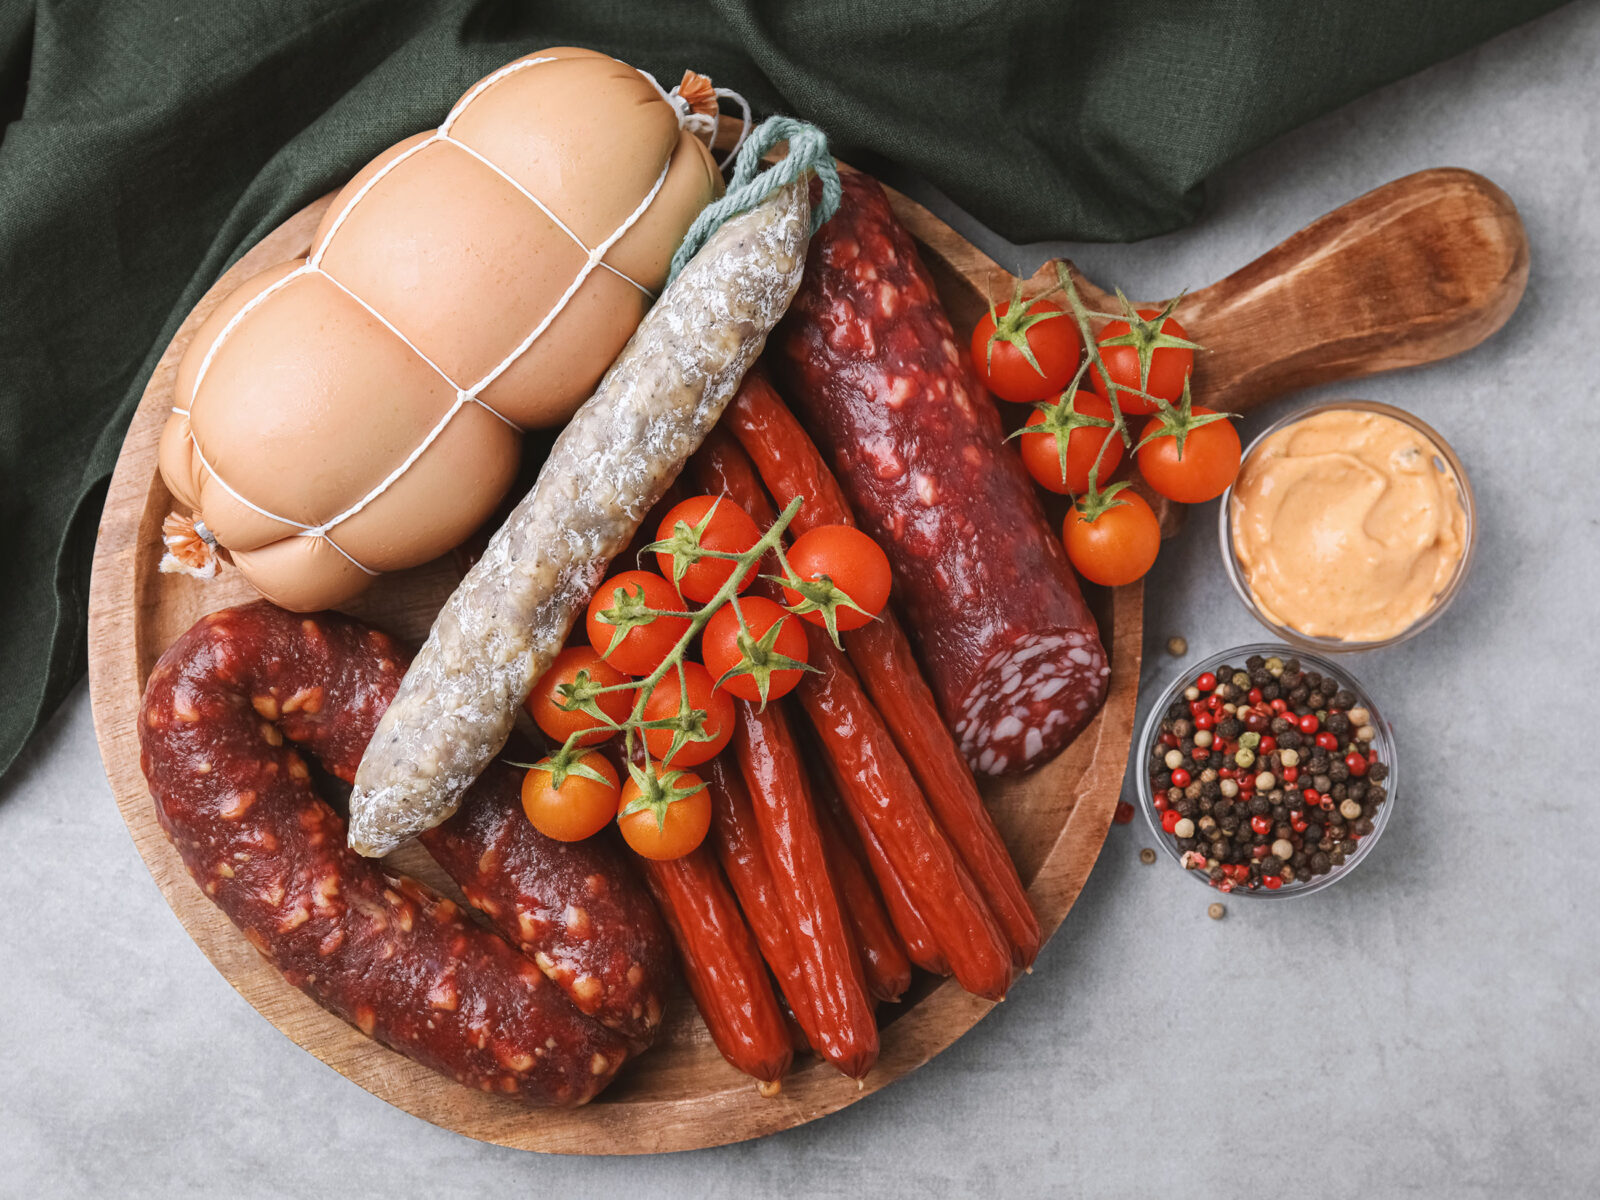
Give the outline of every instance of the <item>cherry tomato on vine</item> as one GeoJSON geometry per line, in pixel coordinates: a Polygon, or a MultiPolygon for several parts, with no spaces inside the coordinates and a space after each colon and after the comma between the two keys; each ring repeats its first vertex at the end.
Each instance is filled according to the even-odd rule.
{"type": "MultiPolygon", "coordinates": [[[[573,646],[562,650],[546,672],[537,682],[524,703],[524,707],[541,730],[554,741],[564,743],[573,733],[591,729],[576,744],[585,746],[596,745],[608,739],[614,732],[589,713],[560,708],[559,686],[575,684],[580,672],[586,672],[589,685],[596,687],[608,687],[630,683],[629,678],[599,656],[590,646],[573,646]]],[[[593,698],[594,703],[614,722],[619,723],[627,717],[635,698],[631,689],[601,693],[593,698]]]]}
{"type": "Polygon", "coordinates": [[[1061,427],[1062,420],[1072,421],[1072,414],[1060,414],[1050,418],[1044,411],[1036,410],[1027,421],[1027,428],[1046,426],[1045,432],[1023,433],[1019,439],[1021,456],[1028,471],[1039,485],[1058,494],[1080,494],[1087,490],[1089,472],[1099,457],[1098,482],[1107,483],[1123,458],[1123,444],[1110,425],[1113,415],[1109,402],[1093,392],[1078,390],[1073,397],[1072,412],[1079,418],[1088,417],[1106,421],[1107,425],[1077,424],[1067,434],[1066,472],[1062,472],[1057,436],[1048,429],[1061,427]]]}
{"type": "MultiPolygon", "coordinates": [[[[660,542],[673,542],[679,521],[693,530],[708,522],[697,538],[701,549],[731,553],[743,553],[760,541],[761,532],[748,514],[728,498],[706,495],[693,497],[674,506],[661,521],[656,535],[660,542]]],[[[733,573],[736,564],[725,559],[705,558],[688,565],[676,585],[683,597],[701,604],[709,602],[733,573]]],[[[670,583],[673,579],[674,561],[670,551],[658,550],[656,556],[658,568],[670,583]]],[[[740,582],[739,591],[745,590],[758,572],[752,566],[740,582]]]]}
{"type": "Polygon", "coordinates": [[[1042,401],[1063,391],[1078,368],[1084,347],[1074,319],[1059,306],[1039,299],[1021,302],[1019,287],[1012,301],[993,306],[980,320],[972,333],[971,352],[974,365],[985,386],[1000,399],[1021,404],[1042,401]]]}
{"type": "Polygon", "coordinates": [[[663,576],[643,570],[629,570],[607,579],[589,602],[586,619],[587,636],[591,645],[608,664],[627,674],[638,676],[648,675],[664,660],[689,628],[687,617],[657,617],[638,624],[630,615],[641,608],[674,612],[684,611],[684,602],[663,576]],[[603,614],[614,609],[619,615],[609,622],[603,614]]]}
{"type": "Polygon", "coordinates": [[[709,794],[699,776],[686,771],[677,773],[677,778],[657,783],[658,797],[653,805],[649,804],[630,814],[628,808],[646,796],[645,790],[631,777],[623,784],[617,809],[619,829],[630,848],[643,857],[655,860],[675,859],[691,852],[703,841],[710,826],[711,804],[709,794]]]}
{"type": "MultiPolygon", "coordinates": [[[[773,666],[768,655],[776,655],[803,663],[807,660],[807,639],[801,621],[774,601],[761,597],[747,597],[738,602],[753,641],[749,658],[753,671],[727,677],[720,685],[721,689],[738,698],[757,703],[787,695],[800,682],[803,670],[773,666]],[[764,675],[767,680],[767,695],[762,697],[760,679],[764,675]],[[776,626],[777,634],[769,636],[776,626]]],[[[738,615],[730,603],[720,609],[709,619],[702,633],[702,655],[712,678],[721,679],[744,662],[746,657],[738,642],[741,632],[738,615]]]]}
{"type": "MultiPolygon", "coordinates": [[[[1176,402],[1193,367],[1194,351],[1190,347],[1167,344],[1173,339],[1188,341],[1187,334],[1176,319],[1169,317],[1157,328],[1153,323],[1162,311],[1152,308],[1137,309],[1140,320],[1137,329],[1126,320],[1109,321],[1097,336],[1100,356],[1113,383],[1119,387],[1117,401],[1125,415],[1146,415],[1158,411],[1157,405],[1141,396],[1120,389],[1140,389],[1141,374],[1141,341],[1149,362],[1148,379],[1143,391],[1169,402],[1176,402]],[[1126,340],[1134,344],[1109,344],[1126,340]]],[[[1110,395],[1098,368],[1090,368],[1091,387],[1105,398],[1110,395]]]]}
{"type": "Polygon", "coordinates": [[[569,842],[585,839],[605,828],[617,811],[619,800],[619,783],[616,769],[601,752],[591,751],[578,758],[558,789],[554,785],[548,759],[529,768],[521,785],[521,802],[527,818],[539,832],[558,841],[569,842]],[[589,773],[602,777],[595,780],[589,773]]]}
{"type": "Polygon", "coordinates": [[[684,688],[680,689],[677,671],[669,670],[655,688],[644,707],[642,715],[647,722],[674,718],[680,711],[680,692],[686,689],[689,708],[706,712],[703,730],[712,737],[707,741],[687,741],[669,759],[668,755],[674,736],[674,730],[667,728],[642,730],[645,746],[652,757],[670,767],[694,766],[710,760],[726,747],[734,731],[735,715],[732,699],[724,689],[715,687],[715,680],[705,666],[693,661],[683,663],[684,688]]]}
{"type": "MultiPolygon", "coordinates": [[[[860,628],[881,613],[887,602],[891,586],[890,565],[882,549],[866,534],[851,526],[828,525],[815,527],[800,536],[786,555],[789,565],[802,581],[831,580],[833,587],[844,593],[861,611],[840,603],[836,609],[837,627],[841,631],[860,628]]],[[[822,611],[800,613],[803,620],[823,628],[828,624],[822,611]]],[[[783,591],[789,605],[799,605],[805,598],[800,592],[785,585],[783,591]]]]}
{"type": "Polygon", "coordinates": [[[1072,565],[1083,576],[1093,582],[1108,586],[1119,586],[1140,579],[1156,561],[1160,542],[1159,522],[1147,502],[1131,489],[1117,492],[1114,505],[1102,511],[1093,521],[1085,520],[1081,500],[1068,513],[1063,524],[1063,539],[1072,565]]]}
{"type": "MultiPolygon", "coordinates": [[[[1199,503],[1219,496],[1232,484],[1239,471],[1241,459],[1241,441],[1232,421],[1226,419],[1207,422],[1187,429],[1181,453],[1170,421],[1158,416],[1147,423],[1142,433],[1137,459],[1140,472],[1152,489],[1170,499],[1185,503],[1199,503]]],[[[1214,410],[1195,405],[1191,411],[1194,417],[1212,416],[1214,410]]]]}

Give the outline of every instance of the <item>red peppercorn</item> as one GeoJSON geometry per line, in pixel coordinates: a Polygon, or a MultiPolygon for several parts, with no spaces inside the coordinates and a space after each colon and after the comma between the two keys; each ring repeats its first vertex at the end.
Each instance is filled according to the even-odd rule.
{"type": "Polygon", "coordinates": [[[1207,860],[1202,854],[1194,853],[1192,862],[1195,867],[1203,869],[1208,866],[1207,860]]]}
{"type": "Polygon", "coordinates": [[[1216,694],[1212,694],[1207,701],[1207,706],[1213,713],[1218,712],[1222,709],[1223,702],[1222,698],[1216,694]]]}
{"type": "Polygon", "coordinates": [[[1308,827],[1308,822],[1301,817],[1291,817],[1291,827],[1295,833],[1304,833],[1308,827]]]}
{"type": "Polygon", "coordinates": [[[1224,879],[1216,884],[1217,889],[1225,893],[1231,893],[1234,886],[1232,881],[1228,879],[1224,879]]]}
{"type": "Polygon", "coordinates": [[[1286,766],[1281,769],[1282,780],[1287,784],[1292,784],[1297,781],[1299,772],[1298,766],[1286,766]]]}
{"type": "Polygon", "coordinates": [[[1275,738],[1269,735],[1262,738],[1258,747],[1258,754],[1263,756],[1271,754],[1277,750],[1277,742],[1275,738]]]}
{"type": "Polygon", "coordinates": [[[1288,705],[1286,701],[1281,698],[1275,698],[1270,702],[1270,706],[1272,713],[1281,714],[1287,711],[1288,705]]]}
{"type": "Polygon", "coordinates": [[[1192,718],[1196,717],[1200,714],[1208,711],[1206,703],[1202,700],[1189,701],[1189,706],[1192,718]]]}
{"type": "Polygon", "coordinates": [[[1162,744],[1170,748],[1177,748],[1179,745],[1179,741],[1176,735],[1170,731],[1166,731],[1161,734],[1159,739],[1162,744]]]}
{"type": "Polygon", "coordinates": [[[1266,857],[1270,850],[1270,846],[1266,845],[1260,845],[1252,848],[1252,858],[1259,859],[1266,857]]]}
{"type": "Polygon", "coordinates": [[[1277,890],[1281,888],[1283,884],[1282,876],[1274,875],[1270,875],[1262,877],[1262,882],[1268,890],[1277,890]]]}
{"type": "Polygon", "coordinates": [[[1314,713],[1307,713],[1299,718],[1298,722],[1300,733],[1309,736],[1317,733],[1320,726],[1320,722],[1314,713]]]}
{"type": "Polygon", "coordinates": [[[1364,776],[1367,772],[1369,764],[1365,756],[1353,750],[1345,759],[1346,766],[1352,775],[1358,777],[1364,776]]]}
{"type": "Polygon", "coordinates": [[[1215,715],[1210,711],[1202,711],[1194,717],[1194,723],[1196,730],[1208,730],[1213,729],[1216,722],[1215,715]]]}
{"type": "Polygon", "coordinates": [[[1153,807],[1159,812],[1165,812],[1170,808],[1169,801],[1164,793],[1156,795],[1152,801],[1153,807]]]}
{"type": "Polygon", "coordinates": [[[1272,823],[1269,817],[1262,815],[1258,815],[1251,818],[1251,828],[1256,834],[1263,835],[1270,833],[1272,829],[1272,823]]]}
{"type": "Polygon", "coordinates": [[[1114,812],[1113,821],[1117,824],[1126,824],[1130,822],[1134,813],[1133,805],[1125,801],[1119,801],[1114,812]]]}
{"type": "Polygon", "coordinates": [[[1202,692],[1209,692],[1215,689],[1217,682],[1215,674],[1211,672],[1203,672],[1196,680],[1195,686],[1202,692]]]}
{"type": "Polygon", "coordinates": [[[1335,808],[1335,804],[1330,795],[1323,795],[1319,801],[1319,807],[1326,811],[1331,811],[1335,808]]]}
{"type": "Polygon", "coordinates": [[[1183,819],[1177,810],[1169,810],[1163,813],[1162,822],[1162,827],[1165,832],[1171,834],[1174,830],[1179,821],[1183,819]]]}
{"type": "Polygon", "coordinates": [[[1172,786],[1180,788],[1187,788],[1191,781],[1191,776],[1190,772],[1182,768],[1177,768],[1171,772],[1171,780],[1172,786]]]}
{"type": "Polygon", "coordinates": [[[1339,745],[1338,739],[1335,735],[1328,731],[1323,731],[1316,734],[1315,744],[1321,748],[1331,750],[1337,750],[1339,745]]]}
{"type": "Polygon", "coordinates": [[[1218,774],[1220,779],[1230,779],[1235,778],[1237,771],[1232,767],[1224,767],[1219,769],[1218,774]]]}
{"type": "Polygon", "coordinates": [[[1248,702],[1253,705],[1258,705],[1262,702],[1263,696],[1260,688],[1251,688],[1247,696],[1248,702]]]}
{"type": "Polygon", "coordinates": [[[1309,787],[1302,790],[1302,795],[1308,805],[1315,805],[1319,803],[1320,798],[1315,788],[1309,787]]]}

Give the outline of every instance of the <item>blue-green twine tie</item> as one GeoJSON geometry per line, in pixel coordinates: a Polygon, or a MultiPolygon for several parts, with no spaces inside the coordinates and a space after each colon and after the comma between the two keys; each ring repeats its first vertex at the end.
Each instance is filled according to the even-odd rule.
{"type": "Polygon", "coordinates": [[[814,170],[822,185],[821,201],[811,212],[811,229],[813,233],[839,209],[841,190],[837,169],[828,148],[826,135],[814,125],[787,116],[771,116],[753,131],[739,151],[732,176],[724,196],[712,202],[697,216],[672,259],[668,282],[675,278],[722,223],[736,215],[755,207],[775,191],[814,170]],[[788,155],[765,170],[761,170],[762,157],[778,142],[788,142],[788,155]]]}

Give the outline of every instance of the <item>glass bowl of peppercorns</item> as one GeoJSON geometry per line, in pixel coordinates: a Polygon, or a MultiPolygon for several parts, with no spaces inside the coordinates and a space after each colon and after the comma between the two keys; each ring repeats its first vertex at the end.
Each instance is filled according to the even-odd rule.
{"type": "Polygon", "coordinates": [[[1268,898],[1310,894],[1343,878],[1370,853],[1388,822],[1395,782],[1393,734],[1377,707],[1348,671],[1321,657],[1278,644],[1251,644],[1223,651],[1184,671],[1164,692],[1145,721],[1136,773],[1142,809],[1162,849],[1201,882],[1222,892],[1268,898]]]}

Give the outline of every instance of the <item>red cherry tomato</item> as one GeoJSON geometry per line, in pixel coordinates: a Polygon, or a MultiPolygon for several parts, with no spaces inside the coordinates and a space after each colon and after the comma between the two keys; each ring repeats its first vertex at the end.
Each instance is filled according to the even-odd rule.
{"type": "MultiPolygon", "coordinates": [[[[864,612],[841,604],[836,609],[838,630],[850,630],[863,626],[880,613],[887,603],[891,585],[890,567],[886,555],[869,536],[849,525],[817,526],[800,536],[786,555],[790,566],[803,581],[829,580],[864,612]]],[[[802,619],[824,628],[826,624],[822,611],[802,613],[802,619]]],[[[783,591],[790,606],[800,604],[804,598],[798,591],[785,586],[783,591]]]]}
{"type": "MultiPolygon", "coordinates": [[[[693,531],[710,515],[709,523],[699,537],[698,544],[702,549],[731,553],[743,553],[760,541],[761,532],[747,513],[728,498],[705,495],[690,498],[674,506],[663,518],[657,532],[658,541],[671,540],[680,521],[693,531]]],[[[724,559],[705,558],[688,565],[676,585],[683,597],[701,604],[710,602],[732,574],[736,564],[724,559]]],[[[669,582],[673,580],[674,560],[671,554],[658,551],[656,557],[658,568],[669,582]]],[[[750,567],[739,584],[742,592],[756,576],[756,568],[750,567]]]]}
{"type": "Polygon", "coordinates": [[[617,637],[623,626],[604,617],[607,610],[619,610],[625,613],[640,606],[658,611],[677,612],[685,608],[682,599],[667,581],[659,575],[644,570],[629,570],[606,580],[589,603],[586,620],[588,641],[605,661],[622,672],[637,676],[648,675],[664,660],[689,628],[689,619],[685,617],[656,617],[647,623],[628,627],[617,637]]]}
{"type": "Polygon", "coordinates": [[[688,741],[671,757],[667,758],[674,736],[673,729],[647,729],[643,731],[644,743],[651,756],[668,767],[694,766],[710,760],[725,748],[733,733],[735,717],[732,699],[725,690],[714,686],[714,679],[703,665],[690,661],[684,663],[684,688],[680,689],[677,672],[670,670],[656,686],[644,707],[642,715],[645,721],[667,720],[680,713],[680,692],[686,690],[689,708],[705,711],[704,731],[712,736],[710,741],[688,741]]]}
{"type": "MultiPolygon", "coordinates": [[[[589,684],[598,687],[610,687],[629,683],[628,677],[601,658],[590,646],[574,646],[562,650],[531,691],[524,706],[539,728],[554,741],[563,743],[575,732],[593,729],[580,738],[577,745],[597,745],[613,735],[598,719],[585,712],[560,708],[559,686],[575,684],[580,673],[586,673],[589,684]]],[[[593,701],[613,722],[621,723],[627,716],[633,703],[633,692],[628,689],[598,694],[593,701]]]]}
{"type": "Polygon", "coordinates": [[[1108,586],[1121,586],[1141,578],[1155,562],[1160,544],[1159,522],[1147,502],[1132,490],[1123,490],[1115,498],[1124,502],[1104,511],[1092,522],[1085,520],[1080,506],[1076,504],[1064,519],[1063,538],[1071,563],[1081,575],[1093,582],[1108,586]]]}
{"type": "MultiPolygon", "coordinates": [[[[1189,428],[1180,453],[1174,433],[1163,431],[1163,418],[1158,416],[1147,423],[1141,435],[1142,444],[1137,452],[1139,470],[1150,487],[1167,498],[1184,503],[1198,503],[1218,497],[1231,485],[1239,472],[1241,457],[1241,442],[1232,421],[1224,419],[1189,428]]],[[[1201,406],[1192,406],[1194,416],[1210,415],[1215,411],[1201,406]]]]}
{"type": "MultiPolygon", "coordinates": [[[[1087,490],[1089,473],[1099,457],[1098,482],[1107,483],[1123,458],[1123,445],[1110,426],[1079,425],[1067,434],[1066,470],[1063,475],[1057,435],[1050,432],[1024,433],[1019,440],[1022,459],[1030,474],[1040,486],[1059,494],[1081,494],[1087,490]]],[[[1110,421],[1113,415],[1110,404],[1102,397],[1086,390],[1078,390],[1073,399],[1073,413],[1110,421]]],[[[1047,413],[1037,410],[1027,420],[1027,427],[1044,426],[1047,421],[1047,413]]]]}
{"type": "Polygon", "coordinates": [[[1056,304],[1036,299],[1027,302],[1004,302],[982,317],[972,333],[971,352],[974,366],[986,387],[998,398],[1017,403],[1031,403],[1055,396],[1065,388],[1078,368],[1082,353],[1082,341],[1073,318],[1056,304]]]}
{"type": "Polygon", "coordinates": [[[623,785],[617,807],[619,829],[630,848],[640,856],[654,860],[671,860],[690,853],[704,840],[711,821],[711,799],[700,777],[690,772],[683,772],[669,786],[676,791],[692,791],[667,803],[659,817],[653,809],[647,807],[632,813],[625,812],[644,792],[631,776],[623,785]]]}
{"type": "MultiPolygon", "coordinates": [[[[1128,321],[1115,320],[1107,323],[1097,337],[1100,356],[1114,385],[1118,386],[1118,403],[1125,415],[1144,415],[1157,411],[1158,406],[1145,398],[1123,390],[1140,388],[1141,364],[1138,347],[1131,345],[1106,346],[1107,342],[1127,337],[1132,330],[1128,321]]],[[[1194,354],[1192,349],[1169,346],[1157,346],[1151,351],[1148,379],[1143,391],[1174,404],[1180,399],[1184,383],[1193,368],[1194,354]]],[[[1170,316],[1160,327],[1160,333],[1184,340],[1189,340],[1182,326],[1170,316]]],[[[1092,388],[1103,396],[1109,396],[1107,385],[1098,368],[1091,368],[1089,374],[1092,388]]],[[[1144,308],[1137,310],[1142,321],[1151,322],[1161,314],[1158,309],[1144,308]]]]}
{"type": "Polygon", "coordinates": [[[564,842],[578,841],[596,834],[610,822],[618,808],[619,785],[616,769],[601,752],[591,751],[577,760],[576,767],[603,777],[597,781],[576,770],[567,774],[560,788],[554,788],[547,758],[529,769],[524,777],[521,789],[522,807],[530,822],[545,836],[564,842]]]}
{"type": "MultiPolygon", "coordinates": [[[[760,679],[764,675],[767,680],[766,700],[776,699],[791,692],[804,674],[800,669],[773,668],[767,656],[774,653],[802,663],[807,659],[807,639],[800,620],[772,600],[760,596],[740,599],[739,604],[754,644],[750,647],[749,666],[751,671],[727,677],[719,686],[733,696],[756,703],[762,702],[760,679]],[[774,625],[780,627],[769,649],[761,645],[774,625]]],[[[713,679],[722,679],[746,661],[745,650],[738,644],[741,633],[738,615],[730,603],[718,610],[707,623],[702,634],[702,656],[713,679]]]]}

